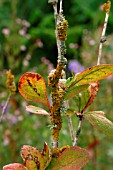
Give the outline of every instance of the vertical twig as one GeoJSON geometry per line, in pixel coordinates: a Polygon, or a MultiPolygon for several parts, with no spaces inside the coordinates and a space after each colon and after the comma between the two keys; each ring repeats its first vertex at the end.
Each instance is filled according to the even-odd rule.
{"type": "Polygon", "coordinates": [[[11,97],[11,92],[8,96],[7,100],[2,110],[2,112],[0,118],[0,122],[1,122],[4,114],[7,108],[9,101],[11,97]]]}
{"type": "Polygon", "coordinates": [[[106,2],[103,6],[103,10],[106,12],[104,24],[101,37],[100,42],[99,49],[99,53],[97,63],[97,65],[100,65],[100,62],[102,54],[102,50],[103,44],[106,40],[105,35],[108,21],[111,4],[111,2],[112,1],[108,0],[107,3],[106,2]]]}
{"type": "Polygon", "coordinates": [[[77,130],[76,131],[76,135],[74,141],[73,146],[77,145],[78,140],[81,130],[83,119],[83,118],[79,120],[79,124],[77,130]]]}
{"type": "Polygon", "coordinates": [[[62,125],[62,120],[60,110],[61,112],[61,107],[63,99],[64,93],[63,88],[62,90],[59,86],[59,81],[62,77],[62,73],[65,68],[66,63],[67,65],[67,60],[64,56],[66,52],[65,41],[67,36],[66,32],[68,25],[67,27],[67,22],[64,17],[62,13],[60,13],[60,12],[64,10],[62,10],[62,0],[60,2],[60,9],[59,13],[58,15],[57,13],[57,0],[49,0],[50,4],[52,1],[54,12],[55,21],[56,27],[56,38],[58,51],[58,55],[57,66],[55,71],[50,73],[48,77],[48,84],[50,88],[51,92],[52,104],[51,108],[50,119],[52,126],[52,138],[53,136],[52,149],[53,149],[58,147],[59,133],[61,129],[62,125]]]}
{"type": "Polygon", "coordinates": [[[100,65],[100,62],[102,54],[102,50],[103,44],[106,40],[105,38],[105,34],[107,26],[109,15],[107,12],[106,15],[105,19],[102,33],[100,41],[99,49],[99,53],[98,58],[97,65],[100,65]]]}
{"type": "MultiPolygon", "coordinates": [[[[73,123],[72,125],[71,115],[65,115],[67,116],[68,124],[70,132],[70,133],[72,144],[74,144],[74,138],[75,140],[74,134],[73,123]]],[[[70,107],[69,106],[68,101],[64,101],[64,107],[66,107],[66,109],[70,107]]]]}
{"type": "Polygon", "coordinates": [[[59,12],[60,14],[63,13],[62,2],[64,0],[60,0],[60,11],[59,12]]]}
{"type": "Polygon", "coordinates": [[[57,9],[57,3],[54,3],[53,5],[54,13],[55,25],[57,22],[57,14],[58,16],[57,9]]]}
{"type": "Polygon", "coordinates": [[[74,147],[74,140],[75,140],[73,127],[71,117],[70,115],[67,115],[68,123],[69,128],[72,142],[72,143],[74,147]]]}

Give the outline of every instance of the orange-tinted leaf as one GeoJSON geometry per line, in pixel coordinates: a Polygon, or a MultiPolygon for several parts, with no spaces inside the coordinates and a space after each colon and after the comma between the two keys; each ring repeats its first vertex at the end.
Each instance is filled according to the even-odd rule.
{"type": "Polygon", "coordinates": [[[113,137],[113,122],[112,122],[108,119],[105,117],[104,112],[100,111],[92,111],[94,112],[89,112],[85,113],[85,117],[95,128],[103,133],[108,136],[113,137]]]}
{"type": "Polygon", "coordinates": [[[44,161],[45,168],[48,166],[51,160],[52,156],[51,151],[49,147],[45,141],[44,146],[42,153],[41,153],[43,157],[44,161]]]}
{"type": "Polygon", "coordinates": [[[25,165],[28,169],[29,170],[44,170],[45,169],[44,166],[44,161],[42,156],[38,149],[35,148],[27,145],[24,145],[21,150],[21,155],[24,161],[25,165]]]}
{"type": "Polygon", "coordinates": [[[90,158],[89,157],[89,152],[86,150],[76,146],[72,147],[68,149],[65,149],[58,158],[52,158],[52,160],[50,164],[47,169],[48,170],[79,170],[87,163],[90,158]]]}
{"type": "Polygon", "coordinates": [[[50,108],[50,105],[48,101],[47,95],[45,82],[43,78],[38,74],[36,73],[32,73],[28,72],[24,74],[23,74],[19,81],[18,87],[19,91],[24,98],[31,101],[38,102],[44,104],[49,108],[50,108]]]}
{"type": "Polygon", "coordinates": [[[88,68],[82,72],[76,75],[70,80],[71,81],[67,83],[67,86],[70,87],[74,86],[75,84],[78,85],[82,84],[86,84],[97,81],[101,80],[113,74],[113,64],[104,64],[102,65],[98,65],[91,67],[93,68],[88,68]]]}
{"type": "Polygon", "coordinates": [[[66,100],[70,100],[68,99],[72,98],[80,93],[88,88],[89,85],[87,84],[83,85],[76,85],[70,88],[69,87],[64,96],[65,101],[66,100]]]}
{"type": "Polygon", "coordinates": [[[31,105],[27,105],[29,106],[26,106],[26,110],[29,112],[36,114],[42,115],[49,116],[49,113],[45,110],[42,108],[31,105]]]}
{"type": "Polygon", "coordinates": [[[4,170],[26,170],[25,166],[21,165],[23,164],[16,163],[12,163],[14,164],[9,164],[4,166],[3,169],[4,170]]]}
{"type": "Polygon", "coordinates": [[[99,89],[99,82],[93,82],[91,83],[90,84],[90,85],[88,89],[89,93],[89,97],[88,101],[82,111],[83,113],[88,107],[88,106],[92,104],[96,96],[99,89]]]}

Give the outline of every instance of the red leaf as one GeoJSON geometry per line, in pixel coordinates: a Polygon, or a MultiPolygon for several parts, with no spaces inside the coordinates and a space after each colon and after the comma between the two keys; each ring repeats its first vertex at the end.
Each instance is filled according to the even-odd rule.
{"type": "Polygon", "coordinates": [[[26,170],[25,166],[21,165],[23,164],[16,163],[12,163],[14,164],[9,164],[4,166],[3,169],[4,170],[26,170]]]}
{"type": "Polygon", "coordinates": [[[94,140],[93,142],[88,145],[88,149],[92,149],[101,142],[99,141],[101,140],[94,140]]]}

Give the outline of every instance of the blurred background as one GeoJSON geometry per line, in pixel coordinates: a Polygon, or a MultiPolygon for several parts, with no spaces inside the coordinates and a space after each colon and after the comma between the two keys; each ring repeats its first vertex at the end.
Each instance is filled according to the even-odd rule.
{"type": "MultiPolygon", "coordinates": [[[[32,72],[36,72],[42,75],[47,83],[47,77],[50,71],[56,67],[57,59],[57,51],[55,35],[55,29],[53,9],[51,4],[48,4],[47,0],[23,0],[0,0],[0,113],[1,113],[7,99],[9,92],[6,86],[6,71],[10,69],[15,76],[16,87],[18,85],[18,81],[22,74],[28,71],[32,72]]],[[[64,14],[69,23],[68,35],[66,43],[67,51],[66,58],[68,59],[67,74],[67,78],[72,70],[76,73],[81,71],[88,67],[96,65],[98,56],[98,51],[99,43],[104,21],[105,13],[102,9],[102,4],[106,2],[105,0],[72,0],[63,2],[64,14]]],[[[12,96],[2,120],[0,123],[0,169],[2,169],[3,165],[15,162],[19,162],[22,163],[22,159],[20,156],[20,149],[22,145],[30,145],[42,149],[44,141],[48,142],[51,147],[51,131],[49,126],[50,124],[48,118],[43,116],[38,116],[30,113],[25,110],[25,106],[29,104],[34,104],[35,106],[39,106],[39,104],[26,101],[19,93],[18,89],[16,94],[12,96]]],[[[91,159],[87,165],[82,170],[113,170],[113,139],[105,136],[96,130],[86,121],[84,122],[78,145],[89,150],[91,154],[91,159]]],[[[90,106],[89,110],[101,110],[106,113],[106,117],[113,121],[113,76],[110,77],[100,82],[100,89],[94,103],[90,106]]],[[[113,63],[113,5],[112,5],[106,34],[107,36],[107,40],[104,44],[103,48],[101,64],[113,63]]],[[[67,145],[72,145],[68,126],[67,125],[67,119],[64,115],[63,120],[63,127],[60,136],[60,146],[67,145]]],[[[76,130],[78,119],[73,115],[73,123],[76,130]]],[[[112,4],[113,0],[111,0],[112,4]]],[[[48,93],[49,95],[49,88],[48,93]]]]}

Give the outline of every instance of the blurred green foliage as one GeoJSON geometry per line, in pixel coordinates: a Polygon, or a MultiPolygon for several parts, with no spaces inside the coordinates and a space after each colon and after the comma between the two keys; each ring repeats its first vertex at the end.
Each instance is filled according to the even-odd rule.
{"type": "MultiPolygon", "coordinates": [[[[55,30],[53,10],[51,5],[47,3],[47,0],[36,1],[28,0],[5,0],[1,0],[0,3],[0,103],[0,111],[2,110],[8,95],[8,91],[5,84],[6,78],[5,71],[10,68],[15,75],[16,83],[17,84],[20,77],[24,72],[29,71],[37,72],[42,75],[47,83],[47,77],[50,70],[56,65],[57,59],[57,50],[54,30],[55,30]]],[[[0,123],[0,169],[4,165],[13,162],[21,162],[22,160],[19,154],[22,145],[27,144],[42,149],[44,141],[47,141],[51,146],[51,131],[48,126],[49,122],[47,118],[27,113],[24,106],[28,104],[20,95],[17,90],[17,94],[11,98],[9,105],[3,119],[2,123],[0,123]]],[[[97,1],[99,0],[70,0],[70,1],[63,1],[64,13],[69,23],[68,38],[66,42],[67,48],[67,54],[66,56],[68,60],[73,59],[77,60],[85,67],[89,67],[96,64],[98,52],[98,48],[102,27],[104,20],[105,13],[101,9],[101,5],[106,2],[103,0],[97,1]]],[[[113,152],[112,139],[106,137],[98,132],[85,121],[79,141],[79,146],[86,148],[95,141],[100,141],[89,149],[91,153],[91,161],[82,169],[95,170],[112,170],[113,152]]],[[[103,110],[112,121],[113,119],[112,115],[113,109],[113,78],[110,78],[101,82],[100,90],[96,99],[90,108],[90,110],[103,110]]],[[[113,36],[112,32],[113,22],[113,13],[111,12],[107,29],[108,41],[105,45],[103,51],[102,63],[113,63],[112,55],[113,45],[113,36]]],[[[71,145],[71,141],[69,131],[67,124],[67,118],[63,116],[63,128],[60,137],[60,146],[67,145],[67,144],[71,145]]],[[[73,123],[76,130],[78,120],[76,117],[73,123]]],[[[113,6],[112,5],[111,11],[113,10],[113,6]]]]}

